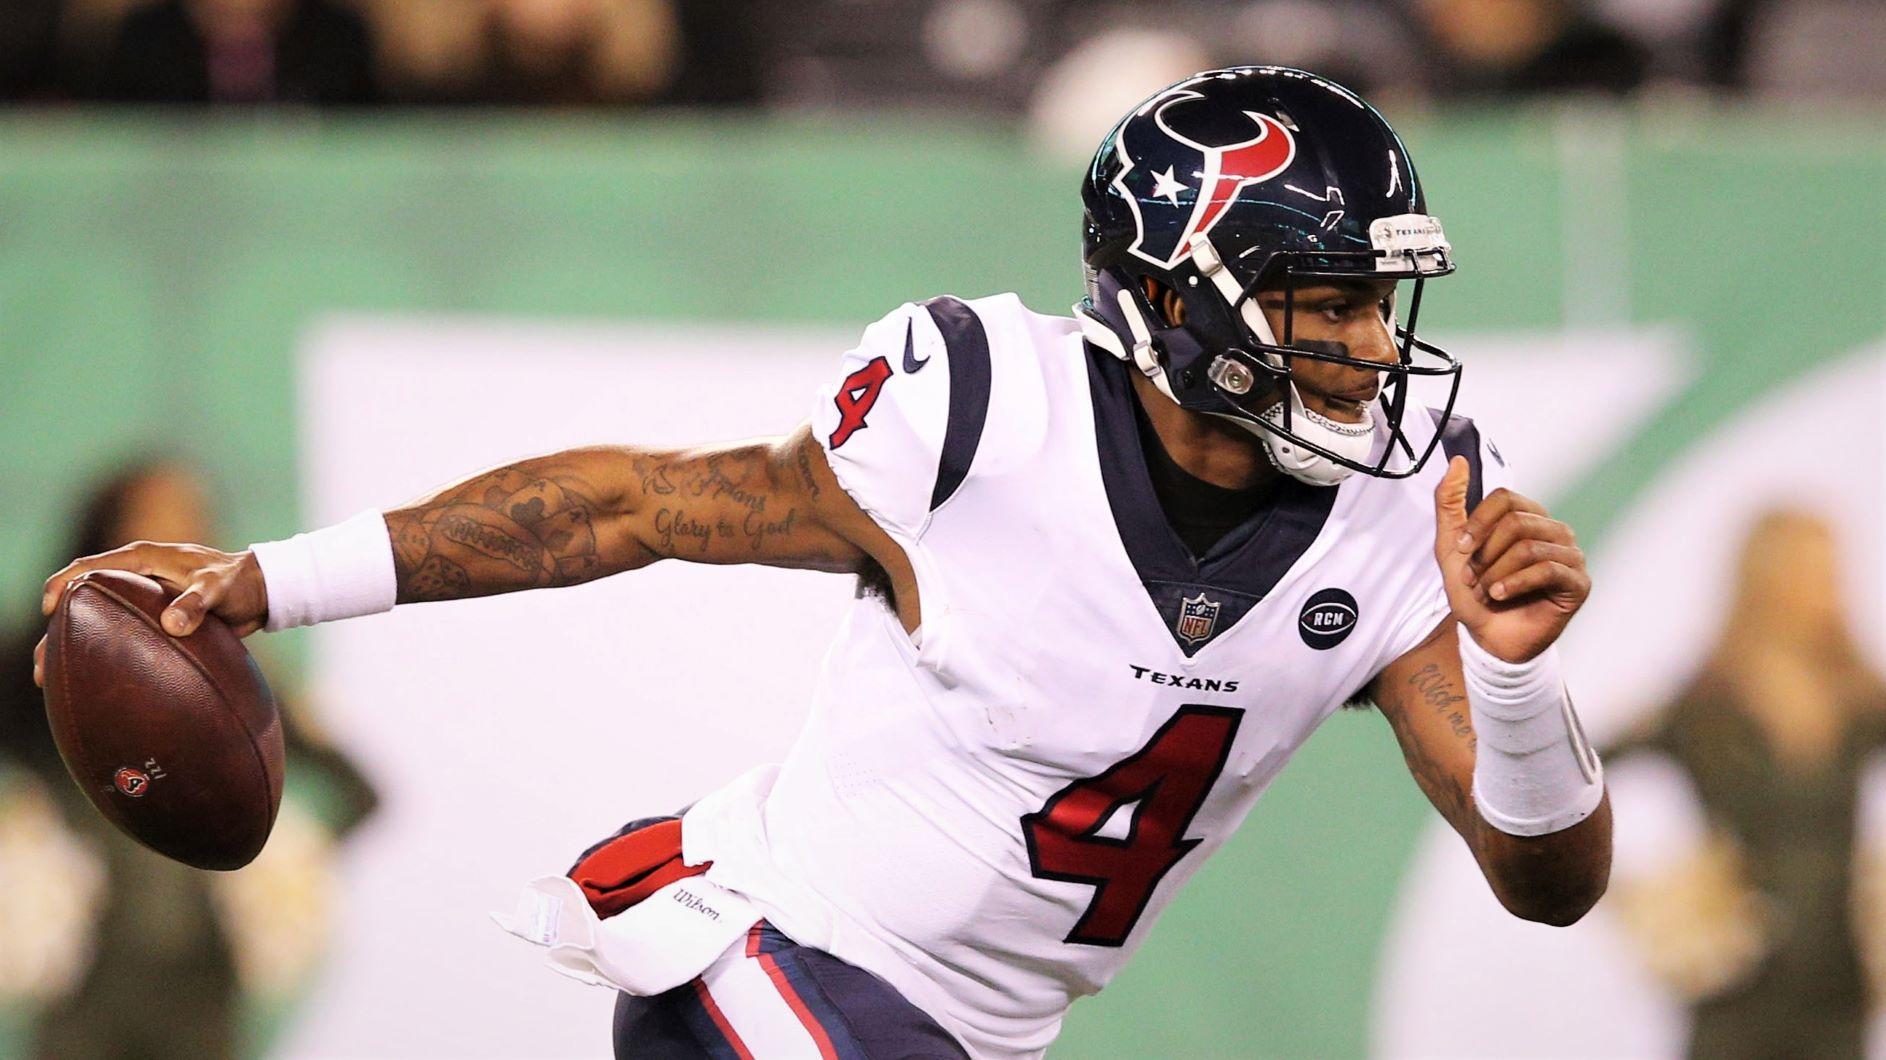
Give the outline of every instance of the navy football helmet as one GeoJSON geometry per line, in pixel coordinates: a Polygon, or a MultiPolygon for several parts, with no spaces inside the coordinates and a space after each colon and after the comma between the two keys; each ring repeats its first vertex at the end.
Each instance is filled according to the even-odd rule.
{"type": "Polygon", "coordinates": [[[1259,435],[1276,467],[1304,481],[1330,486],[1355,471],[1393,479],[1415,474],[1435,448],[1432,440],[1418,451],[1402,429],[1410,376],[1450,377],[1444,421],[1458,392],[1460,364],[1448,354],[1415,336],[1424,280],[1453,272],[1452,253],[1438,220],[1427,214],[1423,192],[1404,145],[1379,113],[1347,89],[1304,71],[1274,67],[1242,67],[1198,74],[1156,93],[1121,120],[1102,141],[1083,184],[1088,298],[1074,308],[1087,340],[1138,367],[1166,394],[1186,409],[1232,418],[1259,435]],[[1356,358],[1341,344],[1297,340],[1292,328],[1295,290],[1322,280],[1412,280],[1404,326],[1391,319],[1398,362],[1385,364],[1356,358]],[[1386,373],[1383,386],[1361,425],[1336,422],[1306,408],[1288,374],[1298,356],[1386,373]],[[1181,327],[1166,323],[1145,294],[1147,277],[1178,295],[1186,309],[1181,327]],[[1283,334],[1276,336],[1255,299],[1260,289],[1282,289],[1286,299],[1283,334]],[[1386,445],[1376,441],[1377,422],[1387,430],[1386,445]]]}

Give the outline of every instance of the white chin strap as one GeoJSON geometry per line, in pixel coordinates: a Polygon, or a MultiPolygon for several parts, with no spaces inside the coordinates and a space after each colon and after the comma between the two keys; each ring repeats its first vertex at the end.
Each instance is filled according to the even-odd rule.
{"type": "Polygon", "coordinates": [[[1150,380],[1158,390],[1174,401],[1178,400],[1172,389],[1157,355],[1151,347],[1150,329],[1136,302],[1126,290],[1117,291],[1118,305],[1134,338],[1134,345],[1129,349],[1107,325],[1081,311],[1077,304],[1074,313],[1085,340],[1109,352],[1118,358],[1131,364],[1150,380]]]}
{"type": "MultiPolygon", "coordinates": [[[[1362,405],[1362,420],[1358,423],[1343,423],[1306,408],[1294,383],[1287,383],[1290,408],[1290,431],[1294,434],[1344,458],[1360,463],[1368,461],[1373,447],[1376,416],[1374,405],[1362,405]]],[[[1237,420],[1260,437],[1270,461],[1279,471],[1311,485],[1335,486],[1354,473],[1353,469],[1293,441],[1243,420],[1237,420]]],[[[1282,429],[1284,422],[1284,403],[1280,400],[1261,415],[1265,421],[1282,429]]]]}

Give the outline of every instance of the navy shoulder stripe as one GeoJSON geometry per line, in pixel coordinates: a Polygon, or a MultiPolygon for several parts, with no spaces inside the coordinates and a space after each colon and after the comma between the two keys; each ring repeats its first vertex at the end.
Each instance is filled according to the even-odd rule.
{"type": "Polygon", "coordinates": [[[1441,431],[1441,446],[1447,460],[1459,455],[1467,460],[1470,474],[1466,506],[1469,513],[1481,502],[1483,493],[1480,431],[1471,419],[1457,414],[1451,415],[1442,427],[1441,422],[1441,411],[1430,408],[1430,412],[1441,431]]]}
{"type": "Polygon", "coordinates": [[[978,316],[961,300],[945,296],[922,303],[944,339],[950,379],[946,430],[929,507],[933,512],[959,488],[969,472],[986,423],[990,396],[991,374],[990,351],[986,331],[978,316]]]}

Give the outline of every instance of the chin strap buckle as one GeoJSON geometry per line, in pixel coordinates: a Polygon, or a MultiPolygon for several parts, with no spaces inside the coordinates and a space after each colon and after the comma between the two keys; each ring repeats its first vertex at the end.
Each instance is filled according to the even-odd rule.
{"type": "Polygon", "coordinates": [[[1234,395],[1245,396],[1254,388],[1256,380],[1255,374],[1245,365],[1225,355],[1219,355],[1212,360],[1207,373],[1212,382],[1222,389],[1234,395]]]}

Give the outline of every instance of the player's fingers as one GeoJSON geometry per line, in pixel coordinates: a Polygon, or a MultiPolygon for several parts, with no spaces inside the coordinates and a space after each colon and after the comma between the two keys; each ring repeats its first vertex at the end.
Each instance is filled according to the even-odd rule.
{"type": "Polygon", "coordinates": [[[1575,543],[1575,538],[1569,526],[1548,516],[1513,509],[1492,526],[1485,540],[1474,553],[1473,561],[1477,568],[1483,571],[1498,563],[1499,559],[1517,543],[1528,539],[1568,545],[1575,543]]]}
{"type": "Polygon", "coordinates": [[[105,553],[75,560],[46,581],[42,594],[42,612],[49,615],[57,607],[59,599],[72,583],[87,573],[100,570],[121,570],[152,578],[169,588],[180,591],[189,587],[197,576],[224,558],[224,554],[198,545],[159,543],[139,541],[105,553]]]}
{"type": "Polygon", "coordinates": [[[212,610],[221,597],[223,590],[221,580],[206,574],[201,574],[192,579],[163,612],[162,623],[165,631],[173,636],[187,636],[200,626],[205,614],[212,610]]]}
{"type": "Polygon", "coordinates": [[[1471,552],[1476,550],[1474,546],[1485,541],[1495,525],[1511,511],[1521,511],[1542,515],[1546,514],[1544,507],[1527,497],[1504,488],[1500,488],[1487,495],[1471,512],[1464,528],[1464,533],[1472,542],[1463,541],[1460,548],[1461,552],[1471,552]]]}
{"type": "Polygon", "coordinates": [[[1490,497],[1499,497],[1503,499],[1511,510],[1523,511],[1543,515],[1548,514],[1546,508],[1539,502],[1525,495],[1503,487],[1494,490],[1490,497]]]}
{"type": "Polygon", "coordinates": [[[1582,602],[1589,592],[1590,582],[1586,572],[1555,561],[1547,561],[1534,564],[1490,584],[1487,590],[1492,599],[1505,603],[1531,596],[1547,595],[1562,596],[1574,607],[1582,602]]]}
{"type": "Polygon", "coordinates": [[[1462,524],[1459,539],[1456,544],[1457,551],[1464,553],[1473,553],[1480,543],[1485,541],[1492,528],[1510,509],[1510,498],[1505,491],[1497,491],[1483,499],[1468,515],[1462,524]]]}
{"type": "Polygon", "coordinates": [[[1434,493],[1436,526],[1436,553],[1443,556],[1452,551],[1467,551],[1457,547],[1463,542],[1462,529],[1467,520],[1465,506],[1469,480],[1469,468],[1465,458],[1455,457],[1449,461],[1447,469],[1434,493]]]}
{"type": "Polygon", "coordinates": [[[42,593],[42,614],[50,615],[71,583],[87,573],[97,570],[122,570],[151,577],[181,588],[202,562],[193,546],[170,545],[139,541],[96,555],[76,559],[46,580],[42,593]]]}
{"type": "Polygon", "coordinates": [[[119,566],[119,562],[129,550],[128,546],[105,553],[74,560],[48,578],[42,586],[42,614],[49,616],[55,609],[65,589],[70,583],[91,570],[119,566]]]}
{"type": "Polygon", "coordinates": [[[1537,562],[1556,562],[1573,569],[1583,569],[1584,555],[1576,546],[1525,538],[1517,542],[1502,553],[1499,558],[1477,576],[1477,582],[1492,586],[1537,562]]]}
{"type": "Polygon", "coordinates": [[[33,652],[33,679],[36,686],[44,687],[44,659],[47,641],[43,635],[37,643],[33,652]]]}

